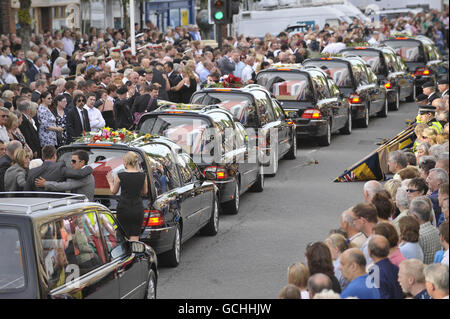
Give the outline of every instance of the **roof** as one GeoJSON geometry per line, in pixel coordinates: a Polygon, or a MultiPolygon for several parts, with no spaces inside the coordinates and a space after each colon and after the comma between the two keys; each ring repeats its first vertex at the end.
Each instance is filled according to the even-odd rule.
{"type": "Polygon", "coordinates": [[[30,216],[31,215],[44,212],[51,213],[58,211],[72,205],[85,206],[88,201],[85,195],[49,192],[37,192],[8,192],[0,193],[0,198],[2,203],[0,213],[11,213],[30,216]]]}

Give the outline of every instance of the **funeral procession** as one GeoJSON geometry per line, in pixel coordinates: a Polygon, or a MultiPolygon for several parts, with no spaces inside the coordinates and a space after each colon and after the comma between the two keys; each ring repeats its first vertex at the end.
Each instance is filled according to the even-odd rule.
{"type": "Polygon", "coordinates": [[[153,303],[164,307],[168,318],[284,318],[300,308],[281,299],[353,299],[355,305],[359,299],[449,299],[449,0],[54,0],[0,0],[0,302],[15,299],[159,299],[153,303]]]}

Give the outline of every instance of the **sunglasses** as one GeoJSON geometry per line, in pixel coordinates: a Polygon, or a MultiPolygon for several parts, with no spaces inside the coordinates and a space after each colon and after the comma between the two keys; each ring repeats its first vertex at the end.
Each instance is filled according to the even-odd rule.
{"type": "Polygon", "coordinates": [[[86,101],[87,100],[80,99],[80,101],[79,99],[77,103],[81,103],[79,102],[85,103],[86,101]]]}
{"type": "Polygon", "coordinates": [[[77,160],[73,160],[72,158],[71,162],[72,164],[76,164],[78,161],[77,160]]]}
{"type": "Polygon", "coordinates": [[[407,194],[408,193],[412,193],[417,192],[420,190],[414,189],[406,189],[407,194]]]}

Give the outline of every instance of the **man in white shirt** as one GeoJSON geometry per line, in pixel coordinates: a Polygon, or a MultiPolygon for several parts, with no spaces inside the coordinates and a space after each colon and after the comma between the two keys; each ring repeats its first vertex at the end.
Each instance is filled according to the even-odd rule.
{"type": "Polygon", "coordinates": [[[6,108],[4,107],[0,107],[0,140],[4,142],[4,143],[8,143],[10,141],[9,138],[5,125],[7,122],[9,115],[10,111],[6,108]]]}
{"type": "Polygon", "coordinates": [[[252,56],[250,55],[245,59],[245,63],[246,65],[242,71],[242,75],[241,80],[243,84],[248,84],[253,83],[252,78],[253,71],[253,67],[255,60],[256,59],[252,56]]]}
{"type": "Polygon", "coordinates": [[[342,42],[343,40],[344,39],[340,36],[337,37],[337,38],[334,36],[330,38],[329,44],[326,45],[322,52],[322,53],[326,53],[335,54],[339,53],[340,51],[346,48],[346,45],[342,42]]]}
{"type": "Polygon", "coordinates": [[[379,40],[379,33],[378,31],[374,31],[371,38],[368,41],[368,42],[370,45],[371,46],[375,46],[379,44],[380,43],[379,40]]]}
{"type": "Polygon", "coordinates": [[[94,107],[94,105],[96,101],[96,97],[95,93],[88,93],[86,96],[87,100],[84,109],[86,109],[88,113],[91,130],[92,131],[97,131],[105,127],[105,121],[101,113],[98,109],[94,107]]]}
{"type": "Polygon", "coordinates": [[[10,47],[8,46],[3,46],[1,52],[2,50],[0,57],[0,66],[6,65],[9,68],[11,65],[13,61],[12,60],[9,56],[11,53],[10,47]]]}
{"type": "Polygon", "coordinates": [[[66,30],[64,34],[64,37],[61,39],[64,45],[64,50],[68,55],[69,57],[72,56],[74,49],[74,43],[71,36],[71,32],[70,30],[66,30]]]}

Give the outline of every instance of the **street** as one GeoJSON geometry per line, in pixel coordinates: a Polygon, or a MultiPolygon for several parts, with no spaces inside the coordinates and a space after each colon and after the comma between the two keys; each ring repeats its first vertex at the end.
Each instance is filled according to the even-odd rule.
{"type": "Polygon", "coordinates": [[[223,299],[259,299],[276,298],[279,291],[287,282],[287,267],[293,263],[305,260],[304,254],[307,243],[324,240],[330,230],[339,227],[339,216],[345,209],[362,201],[362,193],[363,183],[334,183],[333,179],[377,147],[376,143],[383,139],[392,137],[405,128],[405,119],[413,119],[417,111],[416,103],[402,103],[399,111],[389,113],[387,118],[372,118],[368,128],[355,128],[350,136],[335,134],[332,138],[332,144],[328,147],[320,147],[312,141],[300,141],[297,159],[293,161],[282,160],[276,177],[266,178],[264,193],[246,193],[241,198],[241,207],[238,215],[220,215],[219,232],[216,237],[196,236],[183,245],[180,265],[176,268],[159,268],[158,298],[182,299],[186,298],[223,299]]]}

